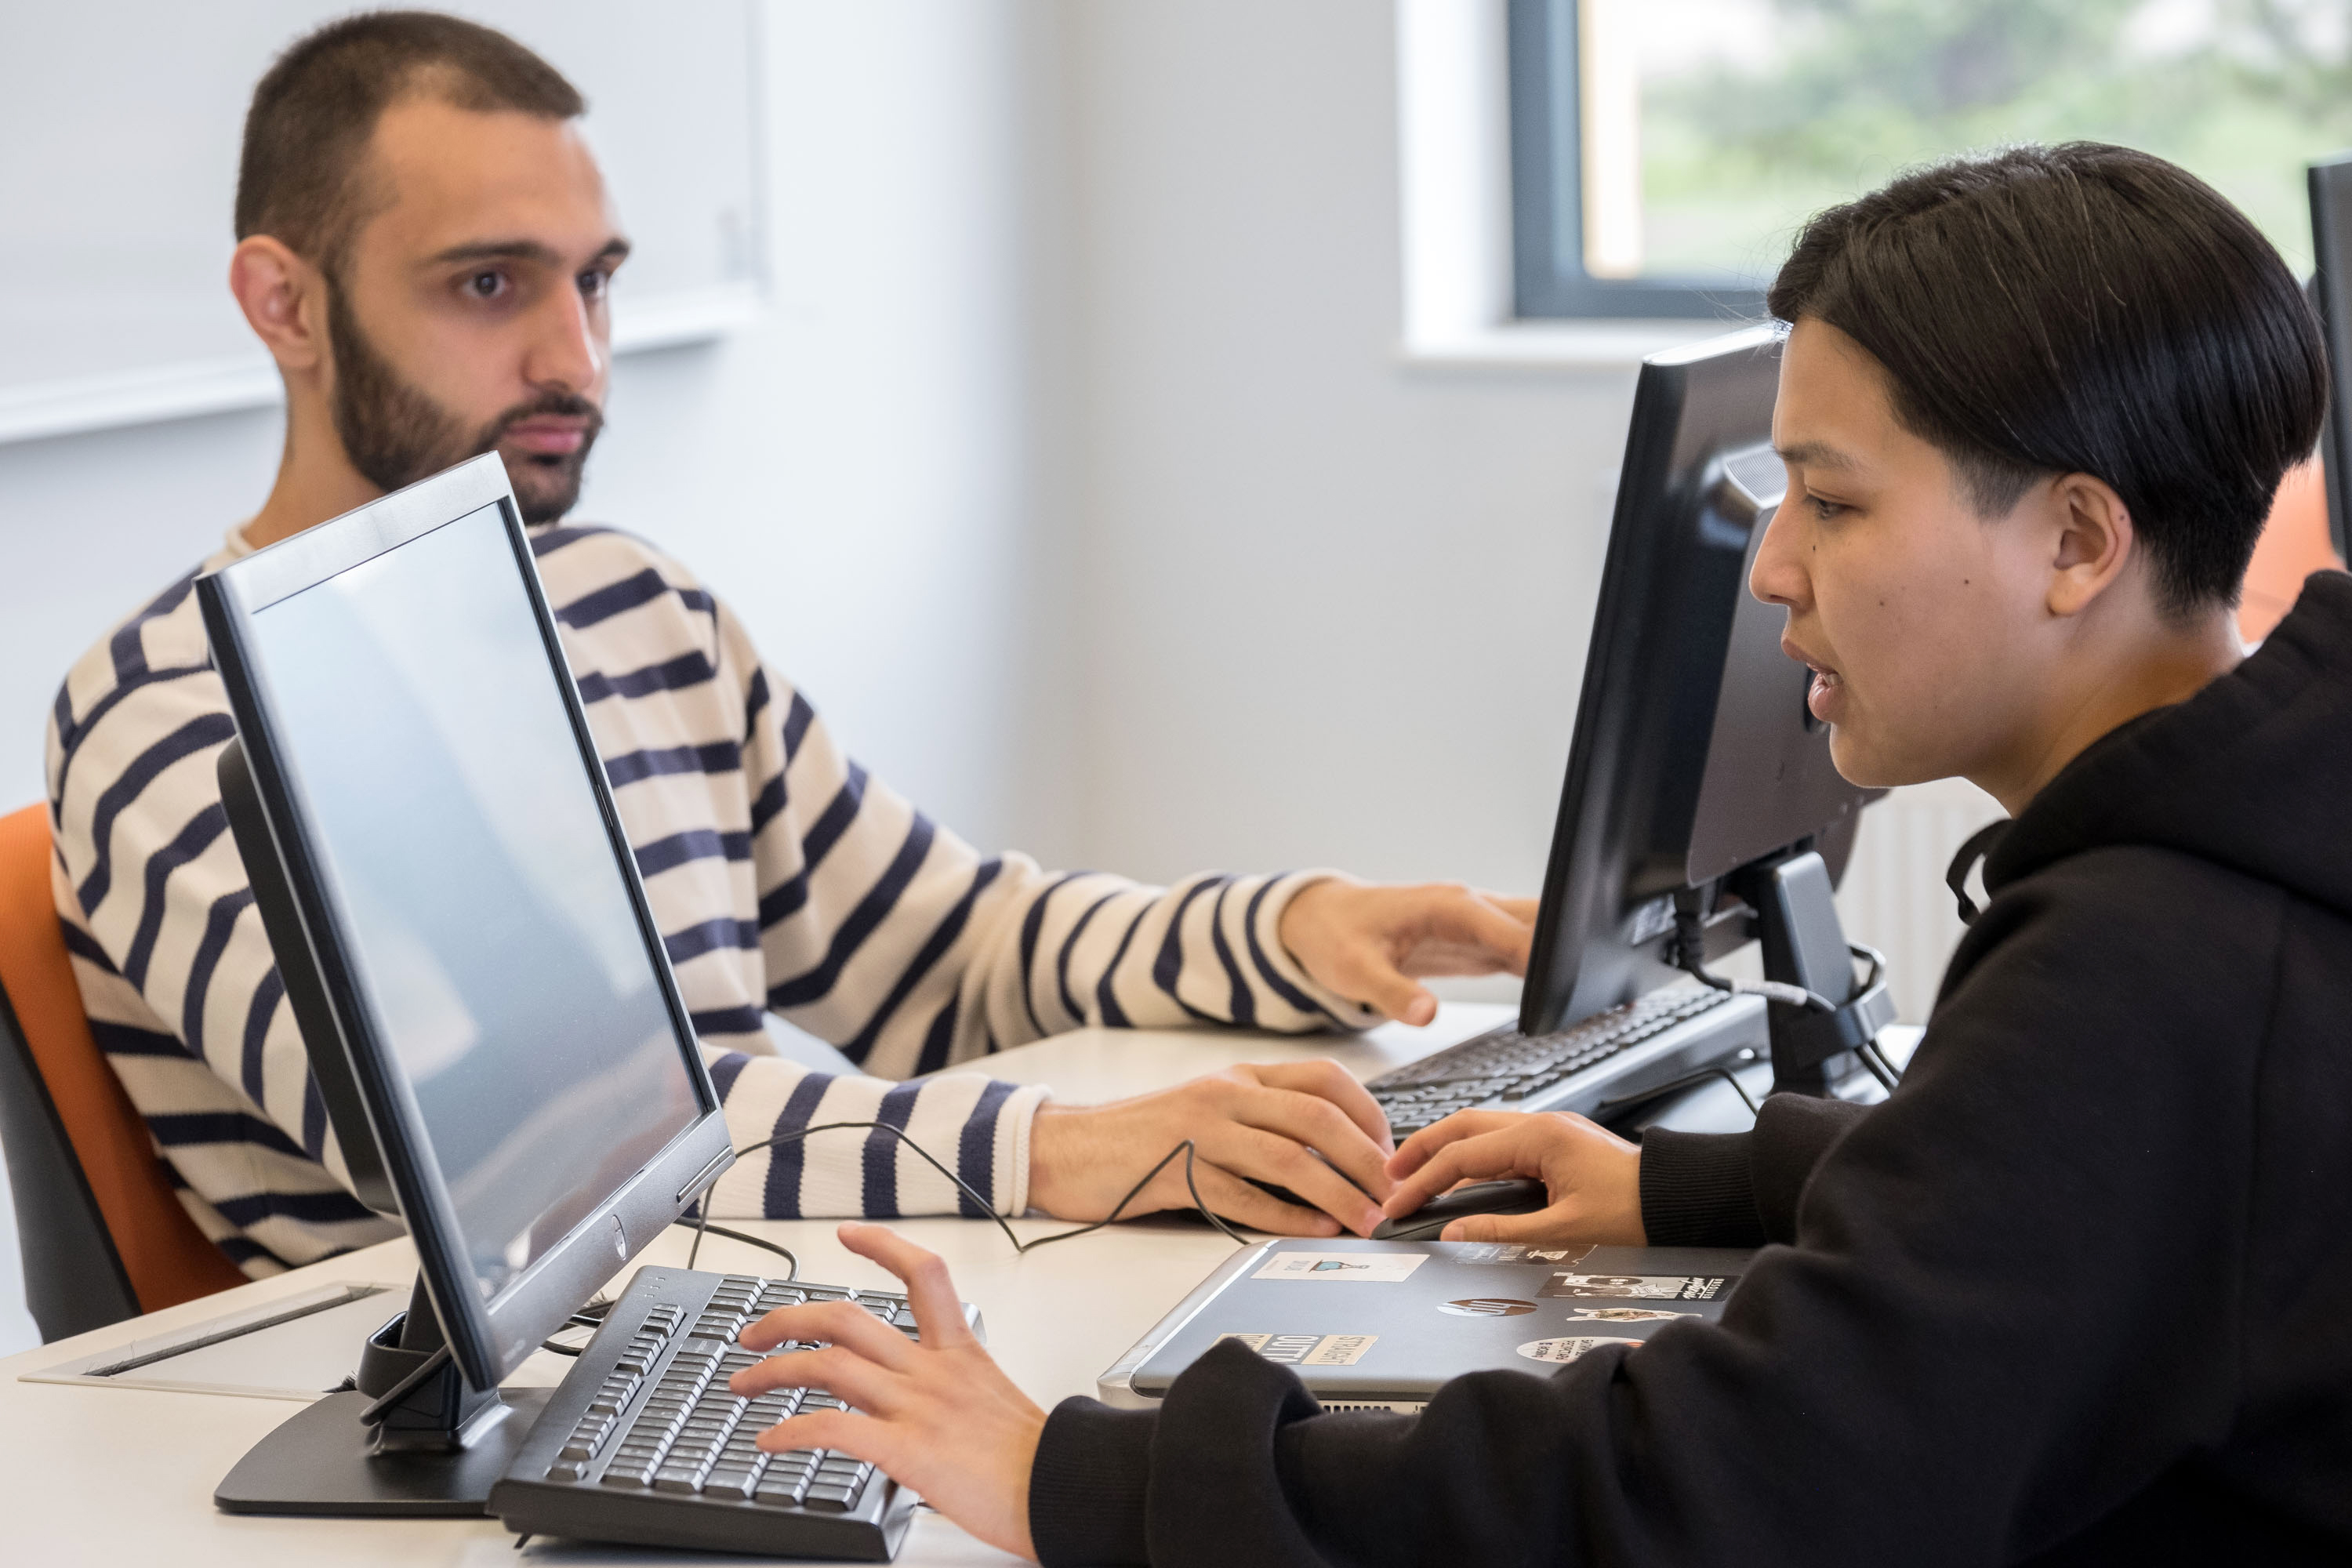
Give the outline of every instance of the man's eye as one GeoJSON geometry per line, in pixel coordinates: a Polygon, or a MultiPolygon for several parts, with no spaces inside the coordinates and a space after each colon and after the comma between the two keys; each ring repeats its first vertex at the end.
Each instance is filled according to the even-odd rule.
{"type": "Polygon", "coordinates": [[[580,275],[578,285],[583,297],[592,300],[603,298],[608,290],[610,279],[604,271],[592,269],[580,275]]]}
{"type": "Polygon", "coordinates": [[[1849,510],[1846,506],[1809,493],[1806,500],[1817,518],[1822,521],[1828,521],[1849,510]]]}
{"type": "Polygon", "coordinates": [[[486,300],[499,298],[507,289],[507,280],[503,274],[494,270],[485,270],[469,276],[465,281],[465,289],[474,297],[486,300]]]}

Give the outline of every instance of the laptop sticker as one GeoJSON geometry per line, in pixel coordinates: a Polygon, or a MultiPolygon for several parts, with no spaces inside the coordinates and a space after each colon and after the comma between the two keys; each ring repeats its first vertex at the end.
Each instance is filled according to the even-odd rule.
{"type": "Polygon", "coordinates": [[[1564,1247],[1537,1247],[1517,1243],[1446,1243],[1442,1245],[1445,1255],[1455,1262],[1477,1265],[1572,1264],[1591,1249],[1590,1246],[1564,1247]]]}
{"type": "Polygon", "coordinates": [[[1556,1274],[1538,1294],[1544,1298],[1716,1300],[1727,1295],[1739,1276],[1649,1276],[1587,1275],[1565,1272],[1556,1274]]]}
{"type": "Polygon", "coordinates": [[[1320,1366],[1345,1366],[1358,1363],[1376,1342],[1378,1335],[1347,1334],[1316,1335],[1280,1335],[1231,1332],[1218,1335],[1215,1341],[1233,1340],[1240,1342],[1269,1361],[1290,1365],[1320,1366]]]}
{"type": "Polygon", "coordinates": [[[1475,1298],[1452,1300],[1439,1304],[1437,1310],[1451,1315],[1472,1317],[1493,1317],[1523,1315],[1537,1310],[1535,1302],[1513,1299],[1491,1298],[1475,1298]]]}
{"type": "Polygon", "coordinates": [[[1421,1252],[1387,1253],[1281,1251],[1271,1254],[1251,1278],[1256,1279],[1392,1283],[1406,1280],[1430,1256],[1421,1252]]]}
{"type": "Polygon", "coordinates": [[[1698,1317],[1696,1313],[1651,1309],[1613,1307],[1601,1309],[1581,1308],[1571,1310],[1569,1315],[1569,1321],[1596,1321],[1630,1322],[1698,1317]]]}
{"type": "Polygon", "coordinates": [[[1638,1339],[1597,1337],[1570,1337],[1540,1340],[1517,1346],[1517,1353],[1531,1360],[1552,1363],[1569,1363],[1598,1347],[1615,1344],[1637,1346],[1643,1342],[1638,1339]]]}

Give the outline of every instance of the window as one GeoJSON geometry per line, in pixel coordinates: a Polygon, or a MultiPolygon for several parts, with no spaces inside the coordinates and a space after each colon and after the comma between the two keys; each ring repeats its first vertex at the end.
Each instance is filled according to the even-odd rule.
{"type": "Polygon", "coordinates": [[[1761,312],[1761,291],[1807,214],[1874,187],[1906,165],[1971,148],[2087,137],[2140,147],[2192,169],[2246,210],[2298,269],[2311,264],[2305,165],[2352,143],[2352,0],[1507,0],[1515,312],[1521,317],[1746,317],[1761,312]]]}

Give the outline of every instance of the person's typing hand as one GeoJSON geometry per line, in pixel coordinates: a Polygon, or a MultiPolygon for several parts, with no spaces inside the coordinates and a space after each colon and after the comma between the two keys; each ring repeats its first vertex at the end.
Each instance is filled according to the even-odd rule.
{"type": "Polygon", "coordinates": [[[730,1386],[738,1395],[753,1396],[773,1388],[808,1386],[833,1394],[852,1407],[794,1415],[761,1435],[758,1447],[771,1454],[800,1448],[832,1448],[872,1463],[978,1539],[1027,1559],[1035,1557],[1028,1521],[1028,1485],[1046,1415],[1009,1380],[968,1328],[944,1260],[882,1226],[853,1223],[840,1226],[838,1237],[849,1250],[882,1265],[903,1282],[918,1320],[919,1344],[848,1300],[781,1309],[746,1326],[738,1338],[748,1348],[764,1351],[790,1342],[822,1342],[825,1348],[772,1356],[733,1376],[730,1386]]]}
{"type": "MultiPolygon", "coordinates": [[[[1031,1131],[1030,1204],[1060,1218],[1103,1219],[1147,1171],[1186,1138],[1195,1142],[1194,1177],[1202,1201],[1213,1213],[1237,1223],[1280,1235],[1332,1236],[1343,1227],[1364,1236],[1385,1216],[1377,1203],[1391,1189],[1386,1165],[1393,1146],[1383,1113],[1369,1093],[1335,1061],[1319,1059],[1288,1064],[1236,1067],[1164,1090],[1097,1107],[1041,1106],[1031,1131]],[[1244,1177],[1283,1187],[1315,1207],[1284,1203],[1244,1177]]],[[[1169,1163],[1121,1215],[1193,1206],[1181,1157],[1169,1163]]]]}
{"type": "Polygon", "coordinates": [[[1440,1238],[1450,1241],[1646,1245],[1640,1202],[1640,1149],[1580,1115],[1465,1110],[1413,1134],[1395,1153],[1387,1169],[1397,1184],[1384,1204],[1388,1215],[1402,1216],[1462,1182],[1520,1176],[1543,1180],[1550,1201],[1547,1207],[1528,1215],[1473,1215],[1448,1224],[1440,1238]]]}
{"type": "Polygon", "coordinates": [[[1418,978],[1525,973],[1537,909],[1535,900],[1500,897],[1455,885],[1381,886],[1332,875],[1298,890],[1283,911],[1278,929],[1281,942],[1313,979],[1329,990],[1408,1025],[1426,1025],[1435,1017],[1437,1002],[1418,978]]]}

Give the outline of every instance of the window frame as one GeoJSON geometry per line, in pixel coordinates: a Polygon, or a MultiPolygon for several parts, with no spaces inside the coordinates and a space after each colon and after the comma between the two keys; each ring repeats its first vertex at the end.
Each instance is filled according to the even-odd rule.
{"type": "Polygon", "coordinates": [[[1585,269],[1579,0],[1507,0],[1507,48],[1513,311],[1518,320],[1760,320],[1765,314],[1763,289],[1701,278],[1596,279],[1585,269]]]}

